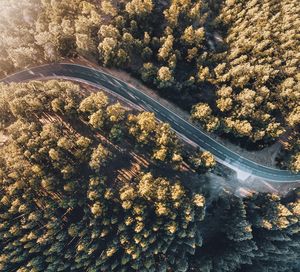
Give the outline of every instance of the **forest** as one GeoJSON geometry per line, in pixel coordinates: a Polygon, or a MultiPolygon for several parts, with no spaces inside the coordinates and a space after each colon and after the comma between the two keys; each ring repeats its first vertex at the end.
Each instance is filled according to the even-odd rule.
{"type": "MultiPolygon", "coordinates": [[[[300,189],[293,189],[286,195],[252,192],[241,198],[225,188],[215,193],[209,173],[221,174],[215,158],[208,152],[190,147],[178,137],[167,123],[158,122],[154,113],[138,111],[104,91],[62,80],[50,80],[13,84],[0,83],[0,136],[5,134],[5,140],[0,141],[0,271],[34,272],[43,271],[132,272],[298,272],[300,268],[300,189]]],[[[278,167],[300,172],[300,39],[300,7],[297,0],[118,0],[0,0],[0,77],[36,65],[81,57],[105,67],[120,69],[129,73],[164,97],[191,114],[191,121],[209,132],[234,141],[244,147],[258,150],[279,141],[284,142],[278,167]]]]}
{"type": "Polygon", "coordinates": [[[0,116],[2,130],[8,135],[8,139],[0,149],[0,251],[0,271],[175,271],[209,271],[213,272],[256,271],[296,271],[300,255],[300,190],[294,190],[286,198],[273,194],[262,194],[254,193],[243,199],[223,189],[217,196],[212,195],[204,174],[215,166],[214,158],[206,152],[196,151],[185,156],[183,150],[184,145],[167,124],[157,122],[152,112],[135,112],[121,102],[109,97],[102,91],[94,92],[72,82],[51,80],[46,82],[35,81],[26,83],[1,85],[0,116]]]}
{"type": "Polygon", "coordinates": [[[114,67],[127,71],[185,110],[190,111],[192,120],[207,130],[228,139],[232,139],[246,148],[260,149],[280,140],[285,142],[281,156],[279,166],[284,168],[288,167],[297,173],[300,169],[299,134],[300,110],[299,64],[300,41],[299,43],[300,8],[296,0],[235,1],[175,0],[164,1],[144,0],[99,1],[67,0],[47,0],[19,1],[3,1],[1,15],[0,64],[3,73],[8,73],[28,65],[81,56],[96,62],[103,66],[114,67]]]}

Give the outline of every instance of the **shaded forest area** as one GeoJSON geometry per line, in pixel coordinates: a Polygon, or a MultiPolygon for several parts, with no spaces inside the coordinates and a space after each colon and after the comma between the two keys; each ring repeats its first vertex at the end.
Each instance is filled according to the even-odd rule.
{"type": "Polygon", "coordinates": [[[90,92],[71,82],[53,80],[45,82],[37,81],[19,84],[0,84],[0,118],[1,128],[9,138],[0,149],[0,271],[79,271],[143,271],[258,272],[285,272],[298,271],[300,252],[300,190],[293,191],[284,198],[273,194],[255,194],[243,199],[236,197],[226,190],[213,197],[204,174],[214,165],[213,158],[205,152],[190,154],[190,161],[185,158],[180,141],[167,124],[157,122],[153,114],[146,112],[136,113],[119,102],[114,101],[101,92],[90,92]]]}

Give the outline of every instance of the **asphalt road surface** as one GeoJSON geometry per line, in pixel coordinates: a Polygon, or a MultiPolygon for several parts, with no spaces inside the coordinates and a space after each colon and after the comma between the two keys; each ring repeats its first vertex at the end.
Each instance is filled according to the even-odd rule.
{"type": "Polygon", "coordinates": [[[189,122],[183,119],[175,113],[141,91],[110,75],[98,70],[84,66],[66,63],[59,63],[55,64],[49,64],[25,70],[9,76],[1,81],[7,83],[41,79],[49,77],[70,79],[71,80],[84,82],[100,88],[103,87],[110,92],[117,95],[146,110],[155,113],[158,119],[164,122],[168,122],[174,130],[195,143],[200,147],[211,152],[216,157],[217,161],[235,170],[273,182],[295,182],[300,181],[300,174],[295,174],[289,171],[272,168],[262,165],[243,157],[229,149],[215,140],[209,137],[206,133],[189,122]]]}

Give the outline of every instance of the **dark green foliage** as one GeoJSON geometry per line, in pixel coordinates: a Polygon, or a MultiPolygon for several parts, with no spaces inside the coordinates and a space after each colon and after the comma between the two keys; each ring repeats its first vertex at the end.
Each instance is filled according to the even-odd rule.
{"type": "MultiPolygon", "coordinates": [[[[186,256],[194,254],[196,246],[200,246],[202,239],[198,227],[204,215],[205,198],[200,194],[194,194],[184,187],[178,179],[172,181],[163,177],[156,177],[146,168],[128,181],[120,179],[118,173],[125,170],[117,166],[120,153],[116,147],[103,138],[116,134],[115,129],[122,132],[117,134],[124,141],[137,141],[129,135],[130,125],[126,121],[127,111],[120,103],[112,104],[103,92],[94,93],[84,99],[79,86],[69,82],[50,81],[21,84],[1,85],[1,102],[7,105],[5,112],[13,117],[8,122],[1,115],[2,121],[9,136],[4,146],[0,148],[0,253],[0,271],[6,271],[165,271],[176,266],[176,271],[186,271],[188,265],[186,256]],[[91,124],[91,115],[103,109],[105,126],[98,127],[91,124]],[[21,101],[26,102],[26,107],[16,109],[17,105],[22,105],[21,101]],[[52,101],[62,101],[57,104],[52,101]]],[[[174,134],[174,144],[178,142],[174,134]]]]}
{"type": "Polygon", "coordinates": [[[299,234],[300,236],[299,219],[300,215],[299,211],[300,203],[299,193],[295,190],[289,197],[281,199],[278,196],[269,194],[256,194],[244,200],[233,196],[227,193],[220,196],[220,198],[212,203],[212,206],[208,208],[202,228],[206,229],[202,248],[196,248],[196,253],[191,259],[191,267],[190,271],[212,272],[235,271],[241,272],[272,271],[291,271],[292,267],[297,267],[300,251],[299,234]]]}

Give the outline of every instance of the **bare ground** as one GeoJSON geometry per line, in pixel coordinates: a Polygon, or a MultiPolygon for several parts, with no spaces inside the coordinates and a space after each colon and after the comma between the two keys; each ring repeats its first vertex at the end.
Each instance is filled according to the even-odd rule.
{"type": "Polygon", "coordinates": [[[7,139],[7,135],[6,137],[2,131],[0,131],[0,146],[4,144],[7,139]]]}

